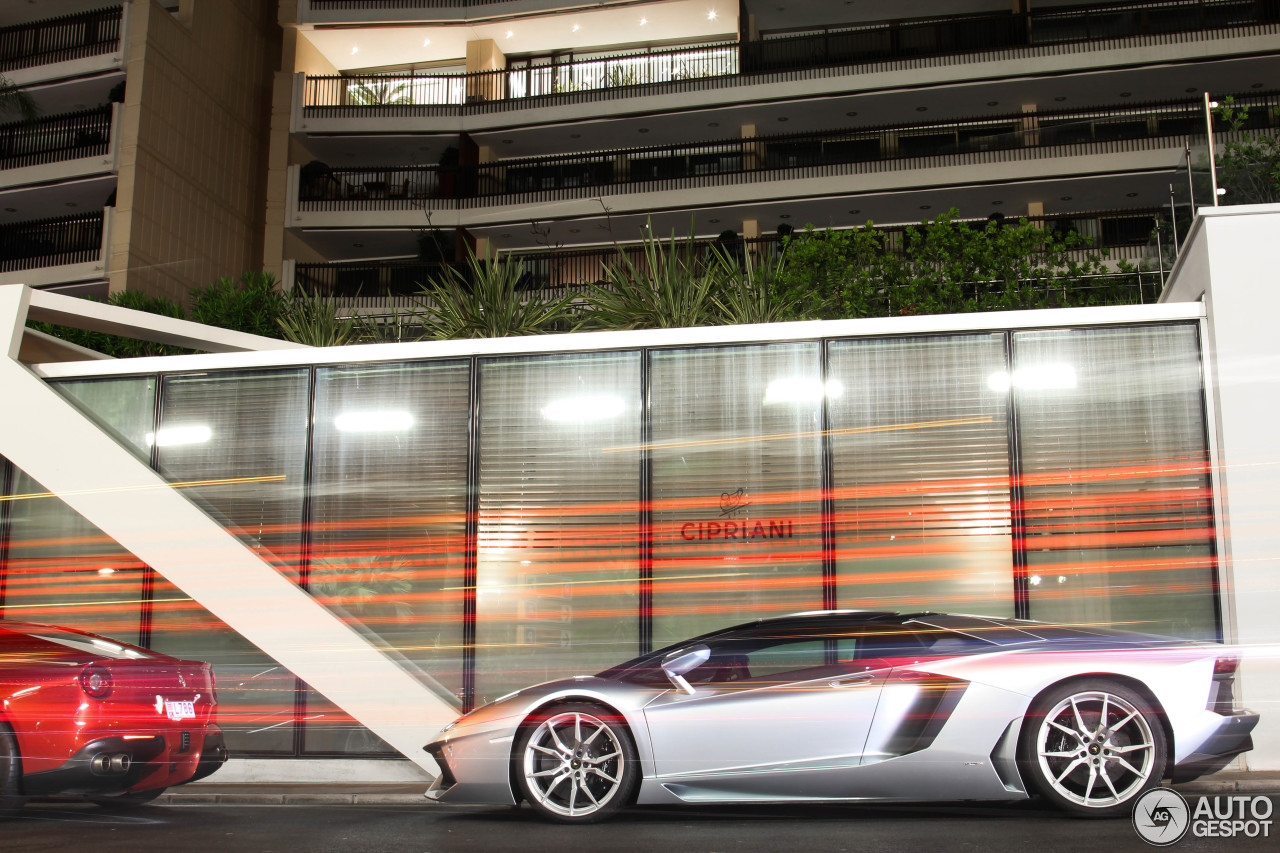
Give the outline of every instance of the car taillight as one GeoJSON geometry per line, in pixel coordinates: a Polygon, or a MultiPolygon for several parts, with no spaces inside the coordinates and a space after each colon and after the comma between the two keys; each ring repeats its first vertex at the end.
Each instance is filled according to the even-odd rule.
{"type": "Polygon", "coordinates": [[[1216,658],[1214,665],[1214,678],[1217,680],[1226,680],[1231,678],[1235,675],[1239,665],[1239,658],[1230,656],[1216,658]]]}
{"type": "Polygon", "coordinates": [[[92,665],[87,667],[81,672],[79,680],[83,691],[88,695],[94,698],[100,699],[108,697],[113,691],[113,680],[110,671],[104,667],[97,665],[92,665]]]}

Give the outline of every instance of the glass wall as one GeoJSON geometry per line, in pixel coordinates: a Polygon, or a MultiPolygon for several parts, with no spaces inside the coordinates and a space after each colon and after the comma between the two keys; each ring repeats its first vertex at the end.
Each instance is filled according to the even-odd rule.
{"type": "MultiPolygon", "coordinates": [[[[257,555],[290,578],[297,579],[302,540],[305,456],[308,419],[308,369],[228,372],[165,376],[162,381],[159,423],[154,435],[156,465],[161,474],[230,530],[257,555]]],[[[156,579],[150,646],[163,653],[213,662],[218,682],[220,720],[231,750],[264,753],[294,751],[295,677],[164,579],[156,579]]]]}
{"type": "Polygon", "coordinates": [[[877,610],[930,609],[1004,616],[1015,616],[1010,490],[1010,443],[1006,394],[989,381],[1006,370],[1004,334],[994,334],[834,341],[829,349],[829,385],[840,392],[829,394],[837,601],[840,607],[877,610]]]}
{"type": "Polygon", "coordinates": [[[660,647],[712,629],[764,616],[822,608],[823,598],[821,515],[821,423],[824,391],[818,343],[663,350],[651,354],[652,564],[653,644],[660,647]]]}
{"type": "MultiPolygon", "coordinates": [[[[462,621],[466,533],[470,364],[466,361],[319,368],[316,372],[311,477],[309,591],[346,621],[402,661],[431,678],[455,699],[462,695],[464,634],[462,621]]],[[[368,731],[349,721],[315,692],[308,692],[305,746],[308,752],[363,752],[391,750],[368,731]]]]}
{"type": "MultiPolygon", "coordinates": [[[[598,671],[651,648],[754,617],[827,607],[956,611],[1125,627],[1199,639],[1218,636],[1215,538],[1197,324],[1177,323],[466,358],[63,381],[60,390],[272,565],[460,708],[550,678],[598,671]]],[[[0,512],[0,603],[5,617],[72,625],[214,663],[233,749],[243,755],[391,755],[380,741],[12,466],[6,465],[0,512]]]]}
{"type": "Polygon", "coordinates": [[[639,352],[562,355],[481,361],[479,368],[478,471],[478,524],[476,550],[475,696],[478,704],[527,685],[564,676],[596,672],[637,654],[640,527],[641,358],[639,352]]]}
{"type": "Polygon", "coordinates": [[[1015,333],[1013,386],[1021,438],[1026,522],[1028,598],[1032,619],[1094,624],[1204,639],[1217,639],[1213,511],[1196,327],[1161,326],[1144,328],[1082,329],[1015,333]]]}
{"type": "MultiPolygon", "coordinates": [[[[0,519],[6,504],[9,529],[6,570],[0,581],[6,619],[51,623],[104,633],[134,644],[143,640],[144,599],[151,571],[113,540],[20,470],[11,466],[7,500],[0,504],[0,519]]],[[[58,389],[107,429],[120,443],[144,459],[148,455],[146,436],[153,426],[155,379],[143,377],[59,383],[58,389]]]]}

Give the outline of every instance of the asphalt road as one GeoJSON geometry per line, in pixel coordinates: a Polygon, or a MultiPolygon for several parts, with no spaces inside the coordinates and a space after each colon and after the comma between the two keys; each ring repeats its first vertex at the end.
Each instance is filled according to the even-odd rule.
{"type": "MultiPolygon", "coordinates": [[[[127,813],[114,813],[84,804],[31,803],[20,817],[0,822],[0,851],[7,853],[116,853],[215,853],[475,853],[480,850],[540,853],[640,851],[728,853],[739,851],[965,851],[988,850],[1063,853],[1156,850],[1138,837],[1128,820],[1073,820],[1031,801],[1007,805],[736,807],[698,808],[636,808],[605,824],[570,828],[542,822],[530,810],[426,804],[419,806],[152,805],[127,813]]],[[[1280,846],[1274,833],[1269,838],[1195,838],[1190,835],[1168,849],[1176,851],[1276,851],[1280,846]]],[[[1280,832],[1280,808],[1276,808],[1274,828],[1280,832]]]]}

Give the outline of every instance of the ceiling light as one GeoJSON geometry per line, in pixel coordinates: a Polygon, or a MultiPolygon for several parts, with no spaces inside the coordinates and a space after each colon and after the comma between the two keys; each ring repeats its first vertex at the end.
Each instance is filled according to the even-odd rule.
{"type": "Polygon", "coordinates": [[[74,208],[78,206],[78,204],[74,202],[66,202],[65,205],[66,206],[70,208],[74,208]]]}
{"type": "Polygon", "coordinates": [[[928,106],[919,106],[915,108],[917,112],[924,112],[928,110],[928,106]]]}
{"type": "Polygon", "coordinates": [[[787,213],[783,213],[779,215],[779,218],[783,219],[787,219],[791,218],[791,214],[787,213]]]}
{"type": "Polygon", "coordinates": [[[1131,198],[1137,197],[1140,194],[1136,192],[1128,192],[1130,193],[1126,193],[1126,197],[1131,198]]]}
{"type": "Polygon", "coordinates": [[[920,205],[919,209],[923,210],[927,210],[931,209],[931,205],[927,204],[923,204],[925,205],[920,205]]]}
{"type": "Polygon", "coordinates": [[[848,111],[844,114],[848,117],[855,117],[859,114],[858,113],[857,111],[848,111]]]}
{"type": "Polygon", "coordinates": [[[513,144],[514,140],[512,139],[503,139],[502,142],[504,144],[513,144]]]}
{"type": "Polygon", "coordinates": [[[5,209],[6,212],[17,212],[17,208],[7,207],[5,209]]]}
{"type": "Polygon", "coordinates": [[[575,23],[572,27],[572,32],[577,33],[580,29],[580,25],[575,23]]]}
{"type": "Polygon", "coordinates": [[[998,206],[1003,204],[1003,200],[995,200],[990,203],[995,206],[998,206]]]}
{"type": "Polygon", "coordinates": [[[1263,83],[1259,82],[1251,85],[1251,88],[1255,89],[1259,89],[1263,88],[1263,83]]]}
{"type": "Polygon", "coordinates": [[[340,432],[402,432],[412,427],[414,422],[412,414],[406,411],[353,411],[341,413],[334,418],[334,425],[340,432]]]}
{"type": "Polygon", "coordinates": [[[710,20],[715,20],[717,17],[717,13],[714,9],[708,12],[707,19],[710,20]]]}
{"type": "Polygon", "coordinates": [[[851,215],[857,215],[861,213],[861,209],[852,209],[847,212],[851,215]]]}
{"type": "Polygon", "coordinates": [[[365,247],[363,243],[354,243],[352,244],[353,248],[361,248],[365,247]]]}
{"type": "Polygon", "coordinates": [[[505,38],[509,39],[513,37],[514,33],[512,30],[507,30],[505,38]]]}
{"type": "Polygon", "coordinates": [[[708,221],[712,224],[718,224],[721,220],[717,218],[713,218],[708,221]]]}
{"type": "Polygon", "coordinates": [[[719,127],[721,123],[714,121],[713,122],[709,122],[707,126],[711,128],[719,127]]]}
{"type": "Polygon", "coordinates": [[[104,567],[97,570],[97,573],[102,576],[108,576],[112,575],[116,573],[116,569],[109,567],[104,567]]]}
{"type": "Polygon", "coordinates": [[[432,41],[428,38],[424,39],[423,46],[425,47],[430,45],[432,41]]]}
{"type": "Polygon", "coordinates": [[[1012,376],[1005,371],[998,371],[989,375],[987,383],[989,388],[997,393],[1006,392],[1012,387],[1032,390],[1073,389],[1079,386],[1075,368],[1071,364],[1061,363],[1050,363],[1013,370],[1012,376]]]}
{"type": "Polygon", "coordinates": [[[643,17],[642,17],[639,22],[642,27],[648,23],[647,18],[643,17]]]}
{"type": "Polygon", "coordinates": [[[993,107],[998,105],[1000,101],[992,100],[994,101],[989,101],[987,102],[987,106],[989,106],[993,107]]]}
{"type": "MultiPolygon", "coordinates": [[[[1189,87],[1185,89],[1185,92],[1190,93],[1194,93],[1198,91],[1197,87],[1189,87]]],[[[1258,87],[1262,84],[1256,84],[1255,87],[1258,87]]]]}
{"type": "Polygon", "coordinates": [[[570,134],[570,138],[575,139],[581,138],[581,134],[579,133],[572,133],[574,134],[570,134]]]}
{"type": "Polygon", "coordinates": [[[1054,99],[1055,101],[1060,102],[1067,100],[1066,96],[1056,96],[1054,99]]]}
{"type": "Polygon", "coordinates": [[[357,54],[359,49],[358,46],[353,46],[351,50],[351,55],[355,55],[357,54]]]}
{"type": "Polygon", "coordinates": [[[147,432],[144,438],[147,445],[165,447],[209,442],[212,434],[210,427],[202,425],[161,428],[157,433],[147,432]]]}
{"type": "Polygon", "coordinates": [[[625,411],[625,403],[620,397],[613,395],[584,395],[563,398],[550,402],[539,411],[546,420],[561,422],[581,422],[601,420],[617,417],[625,411]]]}
{"type": "Polygon", "coordinates": [[[649,132],[649,128],[638,128],[638,132],[641,133],[647,133],[649,132]]]}
{"type": "Polygon", "coordinates": [[[580,229],[576,228],[571,228],[570,230],[569,228],[569,233],[574,234],[580,233],[580,229]]]}
{"type": "Polygon", "coordinates": [[[772,380],[767,387],[764,399],[765,405],[784,403],[819,403],[824,395],[829,399],[839,398],[843,393],[843,384],[837,379],[828,380],[825,384],[815,377],[788,377],[772,380]]]}
{"type": "Polygon", "coordinates": [[[498,236],[503,239],[509,239],[512,235],[509,233],[505,233],[498,236]]]}
{"type": "Polygon", "coordinates": [[[790,119],[786,116],[780,116],[775,119],[779,122],[786,122],[790,119]]]}
{"type": "Polygon", "coordinates": [[[1059,197],[1061,201],[1068,201],[1072,200],[1073,197],[1069,195],[1059,197]]]}

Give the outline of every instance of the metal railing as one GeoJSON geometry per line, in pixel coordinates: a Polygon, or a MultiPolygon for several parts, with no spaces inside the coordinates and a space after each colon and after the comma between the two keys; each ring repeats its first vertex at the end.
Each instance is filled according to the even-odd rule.
{"type": "MultiPolygon", "coordinates": [[[[456,113],[464,109],[503,109],[541,97],[540,103],[558,103],[587,94],[647,85],[667,93],[701,78],[720,86],[734,76],[785,74],[803,70],[863,65],[873,69],[892,63],[935,64],[950,56],[991,51],[1065,49],[1079,43],[1145,37],[1172,43],[1183,39],[1182,33],[1247,28],[1273,31],[1280,19],[1280,5],[1273,0],[1151,0],[1140,2],[1033,10],[1030,14],[987,13],[827,26],[818,31],[766,33],[761,41],[710,44],[694,47],[467,74],[388,74],[306,77],[302,106],[311,117],[398,116],[456,113]]],[[[408,4],[422,0],[368,0],[373,8],[417,8],[408,4]]],[[[315,8],[363,8],[357,0],[331,0],[335,5],[315,8]]]]}
{"type": "Polygon", "coordinates": [[[9,169],[79,158],[105,155],[109,149],[113,106],[106,104],[94,109],[39,118],[36,122],[29,124],[18,122],[0,126],[0,169],[9,169]]]}
{"type": "Polygon", "coordinates": [[[1025,46],[1060,44],[1247,26],[1280,19],[1280,10],[1275,4],[1250,0],[1157,0],[1145,2],[1039,9],[1027,13],[986,13],[827,26],[818,31],[766,33],[761,41],[742,44],[742,73],[762,73],[830,65],[850,65],[999,50],[1025,46]]]}
{"type": "Polygon", "coordinates": [[[69,15],[0,29],[0,71],[24,68],[115,52],[120,48],[122,5],[93,11],[69,15]]]}
{"type": "Polygon", "coordinates": [[[738,45],[723,43],[575,61],[454,75],[387,74],[360,76],[307,76],[305,84],[303,105],[317,114],[340,116],[364,115],[373,110],[385,115],[403,114],[413,107],[458,105],[533,98],[575,92],[603,90],[666,82],[735,75],[738,71],[738,45]]]}
{"type": "Polygon", "coordinates": [[[104,218],[104,212],[100,210],[95,213],[5,224],[0,224],[0,272],[4,272],[87,262],[97,260],[101,255],[104,218]]]}
{"type": "MultiPolygon", "coordinates": [[[[358,262],[296,263],[293,281],[308,292],[350,299],[372,299],[376,304],[417,294],[422,285],[443,275],[450,263],[399,259],[358,262]]],[[[558,249],[505,253],[503,259],[523,261],[526,269],[522,287],[556,297],[583,293],[592,285],[605,281],[605,267],[624,255],[640,269],[645,265],[644,246],[637,244],[581,249],[558,249]]],[[[1029,220],[1057,234],[1075,233],[1090,240],[1090,247],[1067,253],[1078,260],[1099,249],[1107,249],[1113,258],[1140,259],[1160,211],[1145,209],[1039,217],[1029,220]]],[[[748,239],[698,241],[694,248],[694,258],[705,261],[715,249],[739,258],[777,258],[784,243],[777,235],[748,239]]],[[[909,225],[879,227],[885,236],[885,251],[902,252],[909,225]]],[[[400,309],[410,310],[410,302],[399,302],[400,309]]]]}
{"type": "MultiPolygon", "coordinates": [[[[778,172],[809,177],[900,168],[901,161],[934,158],[936,166],[1056,155],[1058,149],[1075,147],[1077,154],[1129,150],[1163,140],[1204,134],[1203,105],[1198,101],[1180,101],[1115,108],[1014,114],[963,121],[842,129],[823,132],[620,149],[549,157],[511,159],[466,167],[425,166],[333,169],[299,184],[299,210],[386,210],[474,206],[548,201],[592,195],[604,187],[687,188],[783,178],[778,172]]],[[[1250,129],[1274,127],[1280,99],[1274,92],[1238,96],[1236,104],[1250,107],[1250,129]]],[[[1228,130],[1220,118],[1215,119],[1215,130],[1228,130]]]]}

